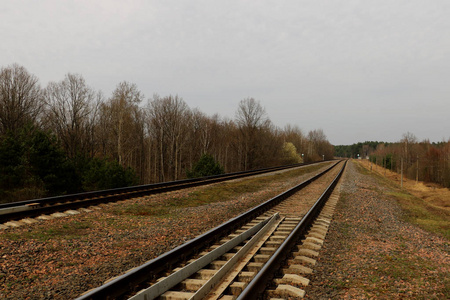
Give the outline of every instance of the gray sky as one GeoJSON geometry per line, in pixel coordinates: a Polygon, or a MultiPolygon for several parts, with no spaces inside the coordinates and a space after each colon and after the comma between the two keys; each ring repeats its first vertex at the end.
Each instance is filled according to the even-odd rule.
{"type": "Polygon", "coordinates": [[[239,101],[250,96],[259,100],[274,124],[281,127],[288,123],[298,126],[305,131],[322,128],[332,144],[349,144],[369,140],[398,141],[406,131],[415,134],[419,140],[441,141],[450,137],[450,0],[412,0],[248,1],[105,1],[39,1],[1,0],[0,19],[0,66],[5,67],[13,63],[22,65],[39,78],[43,88],[51,81],[61,81],[68,72],[82,74],[89,85],[109,97],[118,83],[124,80],[135,83],[148,99],[156,93],[162,96],[179,94],[190,107],[210,115],[217,113],[223,117],[234,118],[239,101]]]}

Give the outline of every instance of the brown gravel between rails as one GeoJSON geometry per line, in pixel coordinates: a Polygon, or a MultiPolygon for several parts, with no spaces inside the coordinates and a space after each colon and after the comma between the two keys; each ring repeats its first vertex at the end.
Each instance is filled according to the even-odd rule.
{"type": "Polygon", "coordinates": [[[293,195],[284,201],[283,201],[281,205],[272,208],[277,211],[282,215],[288,217],[303,217],[316,201],[323,192],[325,187],[329,185],[338,174],[343,166],[342,162],[338,167],[331,170],[326,174],[318,179],[314,181],[304,188],[297,192],[293,195]]]}
{"type": "Polygon", "coordinates": [[[371,174],[361,170],[354,162],[350,162],[343,177],[341,195],[324,244],[321,250],[310,284],[306,289],[306,299],[450,299],[450,273],[449,242],[440,236],[430,233],[403,221],[401,208],[388,193],[395,192],[395,187],[388,187],[371,174]]]}
{"type": "Polygon", "coordinates": [[[309,174],[287,180],[274,180],[263,189],[256,192],[243,194],[237,199],[227,199],[223,201],[195,207],[164,207],[158,215],[147,215],[125,216],[114,214],[115,210],[124,206],[133,208],[132,204],[163,206],[172,199],[181,198],[194,191],[200,191],[201,187],[131,200],[103,206],[102,210],[63,218],[59,218],[24,227],[0,231],[0,299],[73,299],[89,289],[99,286],[105,281],[145,262],[222,223],[227,220],[301,182],[311,175],[309,174]]]}

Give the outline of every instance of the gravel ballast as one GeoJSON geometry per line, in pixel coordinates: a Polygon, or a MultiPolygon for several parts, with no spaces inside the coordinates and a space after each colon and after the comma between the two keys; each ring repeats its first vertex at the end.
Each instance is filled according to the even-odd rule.
{"type": "MultiPolygon", "coordinates": [[[[294,179],[274,180],[263,189],[255,192],[241,194],[238,198],[192,207],[173,207],[165,204],[194,192],[201,192],[201,188],[197,188],[137,199],[103,206],[101,210],[51,220],[17,228],[0,231],[0,299],[73,299],[89,289],[99,286],[105,281],[143,263],[208,230],[302,181],[311,175],[305,175],[294,179]],[[140,205],[156,208],[148,215],[140,214],[140,205]],[[124,215],[122,210],[128,211],[130,215],[124,215]]],[[[306,299],[448,299],[450,274],[449,247],[448,240],[403,221],[403,213],[396,201],[390,194],[397,191],[395,187],[385,184],[354,162],[350,162],[342,179],[340,198],[310,283],[306,288],[306,299]]]]}
{"type": "Polygon", "coordinates": [[[306,299],[450,299],[450,265],[448,240],[440,236],[425,231],[404,221],[404,214],[392,194],[400,190],[393,185],[388,185],[355,162],[350,162],[344,175],[340,198],[324,244],[321,250],[310,284],[306,289],[306,299]]]}
{"type": "MultiPolygon", "coordinates": [[[[134,199],[106,205],[100,205],[101,209],[86,213],[44,221],[34,224],[0,231],[0,299],[73,299],[88,290],[100,286],[106,281],[148,261],[241,213],[271,198],[327,168],[331,163],[326,163],[320,166],[308,168],[311,173],[285,179],[280,174],[285,172],[278,172],[260,189],[249,192],[243,192],[237,197],[197,206],[191,206],[183,200],[192,193],[202,193],[204,188],[200,187],[134,199]],[[178,206],[178,202],[183,202],[188,205],[178,206]]],[[[213,186],[221,186],[221,182],[213,186]]],[[[256,180],[262,180],[261,176],[256,180]]]]}

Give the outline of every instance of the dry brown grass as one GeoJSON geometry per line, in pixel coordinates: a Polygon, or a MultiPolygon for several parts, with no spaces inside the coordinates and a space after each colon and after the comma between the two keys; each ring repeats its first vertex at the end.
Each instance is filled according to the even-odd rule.
{"type": "MultiPolygon", "coordinates": [[[[404,178],[403,179],[403,188],[413,195],[422,199],[429,204],[439,207],[450,212],[450,189],[442,187],[438,184],[412,180],[404,178]]],[[[389,170],[381,167],[374,164],[370,165],[369,161],[363,160],[365,161],[358,161],[363,167],[376,173],[398,184],[401,184],[401,174],[396,173],[389,170]]]]}
{"type": "MultiPolygon", "coordinates": [[[[450,239],[450,190],[433,183],[427,183],[403,178],[403,189],[399,189],[394,195],[403,209],[408,212],[408,221],[416,224],[429,231],[442,234],[446,237],[450,239]]],[[[374,173],[388,181],[390,183],[400,188],[401,184],[401,175],[370,163],[364,160],[357,163],[368,172],[374,173]]]]}
{"type": "Polygon", "coordinates": [[[439,185],[420,182],[416,184],[408,184],[408,189],[416,196],[421,198],[428,203],[437,206],[441,207],[445,209],[450,210],[450,189],[441,187],[439,185]]]}

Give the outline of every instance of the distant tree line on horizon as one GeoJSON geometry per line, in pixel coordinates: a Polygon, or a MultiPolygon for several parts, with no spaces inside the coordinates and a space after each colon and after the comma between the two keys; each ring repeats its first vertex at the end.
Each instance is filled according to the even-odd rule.
{"type": "Polygon", "coordinates": [[[414,134],[408,132],[402,136],[400,141],[393,143],[389,143],[374,141],[370,142],[358,143],[351,145],[343,145],[335,146],[335,155],[339,157],[358,158],[358,154],[362,158],[369,158],[373,163],[399,173],[401,172],[403,161],[403,173],[408,179],[437,183],[445,187],[450,188],[450,141],[436,142],[431,143],[429,140],[418,141],[414,134]]]}
{"type": "Polygon", "coordinates": [[[21,200],[47,196],[181,179],[189,176],[199,176],[210,171],[204,168],[209,166],[218,172],[232,172],[285,164],[314,161],[334,158],[334,149],[321,129],[309,131],[307,135],[297,126],[288,125],[281,129],[271,122],[260,102],[252,98],[240,100],[234,119],[221,118],[218,114],[209,117],[196,108],[191,110],[179,95],[162,97],[155,95],[147,100],[134,83],[120,82],[109,98],[87,85],[82,75],[68,73],[60,82],[50,82],[45,88],[41,88],[37,77],[31,74],[22,66],[14,64],[0,69],[0,202],[21,200]]]}

